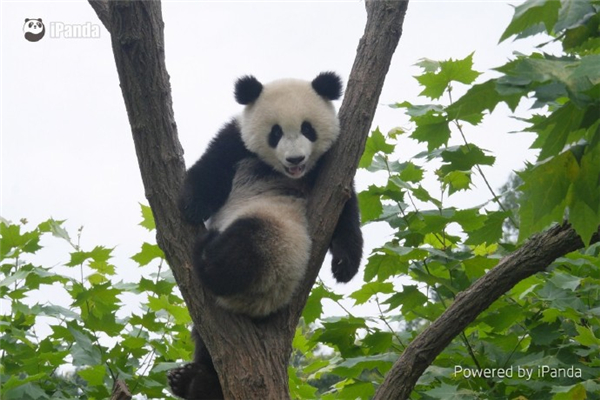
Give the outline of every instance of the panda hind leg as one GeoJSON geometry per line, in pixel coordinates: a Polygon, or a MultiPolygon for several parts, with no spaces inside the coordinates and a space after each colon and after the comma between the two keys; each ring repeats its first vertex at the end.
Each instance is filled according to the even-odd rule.
{"type": "Polygon", "coordinates": [[[269,241],[272,235],[272,231],[267,221],[256,217],[247,217],[236,220],[222,232],[210,231],[197,242],[194,252],[194,267],[203,283],[214,293],[219,296],[229,296],[242,292],[250,286],[258,276],[262,267],[268,262],[262,249],[264,243],[269,241]]]}
{"type": "Polygon", "coordinates": [[[177,396],[187,400],[205,400],[224,399],[218,378],[215,372],[207,369],[207,367],[201,364],[192,362],[178,368],[169,371],[168,380],[172,393],[177,396]]]}
{"type": "Polygon", "coordinates": [[[209,353],[203,341],[194,327],[192,330],[192,337],[195,343],[195,348],[194,361],[183,366],[169,371],[168,380],[172,392],[177,396],[187,400],[195,400],[224,399],[220,383],[209,353]]]}

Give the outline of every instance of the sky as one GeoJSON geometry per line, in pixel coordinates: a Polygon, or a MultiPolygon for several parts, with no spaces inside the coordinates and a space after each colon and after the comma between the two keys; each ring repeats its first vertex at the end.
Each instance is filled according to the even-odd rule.
{"type": "MultiPolygon", "coordinates": [[[[82,225],[81,247],[88,251],[98,244],[114,248],[114,262],[128,281],[141,273],[128,258],[139,251],[142,241],[154,241],[153,236],[137,225],[142,220],[138,203],[146,203],[108,34],[86,1],[1,1],[1,112],[0,217],[14,222],[26,217],[34,225],[51,217],[63,221],[73,237],[82,225]],[[26,41],[22,30],[25,18],[43,18],[47,35],[38,42],[26,41]],[[99,37],[68,37],[64,27],[84,26],[89,32],[99,32],[99,37]]],[[[322,71],[337,71],[346,81],[367,19],[363,1],[316,2],[229,2],[163,1],[166,61],[171,80],[175,116],[188,167],[199,157],[220,126],[242,110],[233,98],[233,82],[242,75],[252,74],[264,82],[286,77],[310,80],[322,71]]],[[[388,105],[399,102],[425,103],[416,97],[420,91],[413,76],[420,72],[415,63],[422,58],[438,60],[463,58],[474,52],[475,69],[482,71],[504,64],[514,51],[531,52],[532,41],[497,43],[514,10],[507,2],[410,1],[402,35],[379,101],[373,125],[386,132],[397,126],[409,126],[406,117],[388,105]]],[[[526,159],[533,160],[530,136],[508,134],[520,127],[503,108],[480,128],[466,127],[467,138],[497,156],[495,168],[484,170],[494,189],[505,183],[513,169],[520,169],[526,159]]],[[[53,248],[40,256],[48,266],[68,262],[67,245],[53,240],[46,243],[53,248]]],[[[491,198],[484,185],[476,179],[477,193],[451,198],[458,206],[474,206],[491,198]]],[[[390,232],[374,226],[364,228],[367,250],[383,244],[390,232]]],[[[375,178],[361,171],[357,176],[357,189],[365,189],[375,178]]],[[[398,151],[401,162],[418,151],[415,142],[398,151]]],[[[335,288],[328,267],[324,267],[320,275],[335,288]]],[[[360,286],[361,277],[357,277],[347,290],[360,286]]]]}

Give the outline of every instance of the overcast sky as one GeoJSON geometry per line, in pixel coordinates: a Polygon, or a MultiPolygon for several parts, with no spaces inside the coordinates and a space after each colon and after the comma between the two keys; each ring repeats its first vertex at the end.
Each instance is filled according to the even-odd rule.
{"type": "MultiPolygon", "coordinates": [[[[80,226],[85,226],[81,244],[89,251],[95,245],[115,246],[116,263],[127,265],[127,258],[136,253],[143,240],[154,240],[138,225],[140,218],[138,202],[146,203],[111,49],[109,36],[86,1],[2,2],[1,177],[1,217],[14,221],[25,218],[36,224],[50,217],[68,220],[66,226],[73,235],[80,226]],[[24,39],[23,29],[24,18],[43,18],[47,35],[35,44],[24,39]],[[75,24],[100,29],[100,38],[69,38],[57,35],[59,28],[75,24]]],[[[310,80],[321,71],[336,70],[346,81],[366,19],[363,2],[165,2],[163,6],[167,66],[171,79],[175,116],[188,167],[202,154],[208,141],[223,123],[241,110],[232,95],[233,82],[241,75],[252,74],[264,82],[285,77],[295,77],[310,80]]],[[[437,59],[463,58],[475,50],[475,68],[481,72],[503,64],[514,50],[530,53],[532,43],[506,42],[498,46],[498,39],[512,17],[513,9],[506,2],[410,1],[405,21],[404,31],[388,75],[374,122],[383,132],[407,123],[400,111],[391,109],[386,105],[406,100],[417,103],[427,102],[416,98],[419,90],[413,77],[420,71],[414,64],[421,58],[437,59]]],[[[468,139],[493,152],[497,159],[496,166],[486,171],[493,187],[497,188],[505,182],[511,170],[520,168],[526,158],[532,159],[527,135],[507,135],[518,127],[502,110],[496,118],[489,118],[483,128],[466,127],[468,139]]],[[[471,206],[490,198],[483,184],[477,184],[480,193],[454,199],[463,206],[471,206]]],[[[374,229],[366,228],[365,233],[369,247],[380,245],[385,238],[374,234],[374,229]]],[[[359,174],[358,187],[363,188],[369,184],[369,175],[359,174]]],[[[415,147],[406,146],[405,158],[415,154],[415,147]]],[[[66,262],[64,253],[52,262],[66,262]]],[[[324,268],[321,276],[329,277],[329,268],[324,268]]]]}

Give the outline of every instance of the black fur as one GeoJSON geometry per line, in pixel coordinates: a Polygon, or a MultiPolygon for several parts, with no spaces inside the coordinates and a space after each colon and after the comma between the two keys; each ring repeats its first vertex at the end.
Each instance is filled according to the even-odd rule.
{"type": "Polygon", "coordinates": [[[220,296],[227,296],[242,292],[253,283],[260,269],[268,262],[262,249],[264,245],[264,237],[262,233],[269,228],[266,222],[258,218],[244,218],[235,221],[222,234],[211,230],[199,241],[194,250],[194,267],[200,278],[213,293],[220,296]]]}
{"type": "Polygon", "coordinates": [[[304,121],[301,126],[301,132],[308,140],[312,142],[316,142],[317,138],[317,134],[314,128],[310,122],[306,121],[304,121]]]}
{"type": "Polygon", "coordinates": [[[337,281],[345,283],[351,280],[357,272],[359,267],[362,256],[363,242],[362,233],[360,229],[360,221],[358,200],[354,188],[352,188],[350,198],[345,204],[333,234],[330,246],[330,251],[332,255],[332,272],[337,281]]]}
{"type": "Polygon", "coordinates": [[[184,220],[193,225],[199,225],[217,211],[226,201],[230,193],[236,165],[242,159],[253,156],[244,146],[239,128],[234,120],[224,126],[210,143],[205,153],[187,172],[179,202],[179,207],[184,220]]]}
{"type": "Polygon", "coordinates": [[[280,125],[276,124],[274,124],[268,136],[268,143],[271,148],[276,148],[279,142],[283,135],[283,131],[280,125]]]}
{"type": "Polygon", "coordinates": [[[195,349],[194,362],[172,370],[168,373],[168,380],[173,394],[182,398],[190,400],[207,400],[212,399],[219,400],[224,398],[219,380],[211,358],[204,343],[198,333],[196,329],[192,329],[192,337],[195,342],[195,349]]]}
{"type": "Polygon", "coordinates": [[[323,72],[318,75],[312,82],[312,86],[315,91],[321,96],[326,98],[330,100],[336,100],[340,98],[342,93],[342,83],[340,77],[336,73],[332,72],[323,72]]]}
{"type": "Polygon", "coordinates": [[[234,93],[236,101],[240,104],[245,105],[249,104],[253,102],[258,98],[262,91],[263,85],[253,76],[245,76],[237,80],[235,87],[234,93]]]}

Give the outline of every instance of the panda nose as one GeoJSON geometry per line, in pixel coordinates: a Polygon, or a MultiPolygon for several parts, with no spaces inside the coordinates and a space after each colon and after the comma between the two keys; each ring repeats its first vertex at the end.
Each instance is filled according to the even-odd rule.
{"type": "Polygon", "coordinates": [[[301,162],[305,160],[305,156],[299,156],[297,157],[290,157],[286,158],[286,161],[290,163],[290,164],[297,165],[301,163],[301,162]]]}

